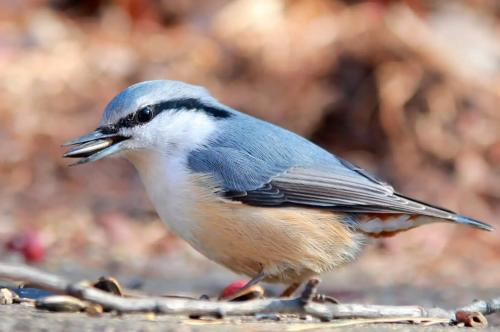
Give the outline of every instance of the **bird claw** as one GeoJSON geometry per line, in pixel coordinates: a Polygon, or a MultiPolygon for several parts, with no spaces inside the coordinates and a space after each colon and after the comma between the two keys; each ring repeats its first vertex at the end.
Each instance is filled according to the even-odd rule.
{"type": "Polygon", "coordinates": [[[333,297],[322,294],[315,294],[312,300],[313,302],[320,303],[325,303],[340,304],[340,302],[336,299],[333,297]]]}

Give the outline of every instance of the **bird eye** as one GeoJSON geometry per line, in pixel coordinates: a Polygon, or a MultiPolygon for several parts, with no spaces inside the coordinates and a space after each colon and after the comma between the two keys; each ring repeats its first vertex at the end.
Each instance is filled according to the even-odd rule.
{"type": "Polygon", "coordinates": [[[150,121],[153,117],[153,112],[150,107],[147,107],[142,109],[137,112],[137,121],[140,123],[146,123],[150,121]]]}

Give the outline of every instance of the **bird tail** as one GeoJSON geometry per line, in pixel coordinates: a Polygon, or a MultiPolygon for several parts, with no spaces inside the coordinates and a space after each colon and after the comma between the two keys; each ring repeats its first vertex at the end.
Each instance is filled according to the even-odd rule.
{"type": "Polygon", "coordinates": [[[358,226],[360,231],[371,237],[391,237],[399,233],[427,224],[444,222],[453,223],[457,223],[482,230],[493,231],[493,227],[484,223],[467,217],[455,214],[447,218],[424,215],[392,214],[366,214],[358,216],[358,226]]]}
{"type": "MultiPolygon", "coordinates": [[[[494,231],[495,229],[491,226],[487,224],[465,216],[460,215],[456,215],[456,222],[464,225],[478,229],[489,231],[494,231]]],[[[449,220],[452,221],[454,220],[449,220]]]]}
{"type": "Polygon", "coordinates": [[[423,220],[422,224],[437,222],[449,222],[462,224],[471,227],[478,229],[489,231],[494,231],[495,229],[491,226],[487,224],[477,220],[458,214],[450,210],[427,203],[398,194],[397,195],[407,200],[420,205],[420,207],[425,209],[419,213],[423,216],[433,217],[435,218],[422,218],[423,220]]]}

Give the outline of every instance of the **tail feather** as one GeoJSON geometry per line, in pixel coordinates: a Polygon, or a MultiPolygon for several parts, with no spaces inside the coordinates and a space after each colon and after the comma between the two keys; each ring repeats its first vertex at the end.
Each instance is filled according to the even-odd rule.
{"type": "MultiPolygon", "coordinates": [[[[478,229],[490,231],[496,230],[491,226],[487,224],[482,222],[456,213],[450,210],[411,198],[405,196],[398,193],[398,196],[413,202],[421,205],[425,209],[418,214],[425,216],[433,217],[438,218],[431,221],[432,222],[438,222],[447,221],[454,222],[478,229]]],[[[422,224],[430,222],[429,222],[423,222],[422,224]]]]}
{"type": "Polygon", "coordinates": [[[495,229],[491,226],[485,223],[460,215],[456,215],[456,222],[462,224],[475,228],[484,230],[489,231],[494,231],[495,229]]]}
{"type": "Polygon", "coordinates": [[[492,231],[495,229],[487,224],[467,217],[455,214],[447,218],[442,218],[430,216],[422,215],[394,214],[364,214],[358,216],[357,223],[360,231],[372,237],[386,237],[393,236],[398,233],[406,231],[423,225],[442,222],[457,223],[483,230],[492,231]]]}

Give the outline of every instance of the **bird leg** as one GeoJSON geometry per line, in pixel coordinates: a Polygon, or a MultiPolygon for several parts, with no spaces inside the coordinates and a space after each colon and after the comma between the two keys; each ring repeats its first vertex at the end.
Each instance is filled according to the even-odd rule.
{"type": "Polygon", "coordinates": [[[287,288],[285,290],[280,296],[280,298],[285,298],[292,297],[296,292],[301,285],[301,283],[293,283],[287,288]]]}
{"type": "MultiPolygon", "coordinates": [[[[333,297],[328,296],[323,294],[315,294],[312,299],[314,302],[321,303],[328,303],[339,304],[340,302],[336,299],[333,297]]],[[[292,283],[280,296],[281,298],[285,298],[292,297],[296,292],[301,285],[301,283],[292,283]]]]}
{"type": "Polygon", "coordinates": [[[253,278],[244,286],[235,293],[229,296],[224,297],[220,297],[219,300],[226,301],[230,301],[242,295],[244,295],[247,290],[251,287],[257,284],[265,278],[266,276],[265,272],[262,270],[258,275],[253,278]]]}

